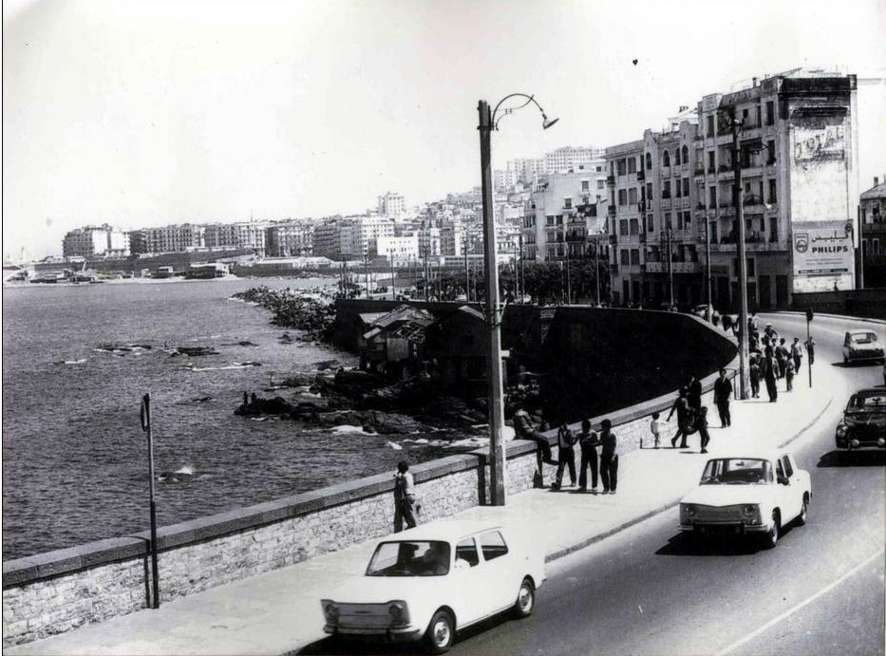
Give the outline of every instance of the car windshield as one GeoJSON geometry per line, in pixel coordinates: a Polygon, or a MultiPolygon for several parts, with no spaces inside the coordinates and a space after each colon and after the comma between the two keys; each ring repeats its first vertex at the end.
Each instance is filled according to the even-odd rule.
{"type": "Polygon", "coordinates": [[[872,343],[877,341],[877,337],[875,333],[858,333],[851,335],[851,339],[854,343],[861,344],[867,344],[872,343]]]}
{"type": "Polygon", "coordinates": [[[858,394],[853,396],[850,400],[847,409],[851,411],[877,411],[886,412],[886,391],[881,392],[876,392],[865,394],[858,394]]]}
{"type": "Polygon", "coordinates": [[[366,576],[401,577],[428,576],[442,576],[448,574],[450,566],[450,558],[451,550],[448,542],[438,541],[392,541],[379,544],[367,568],[366,576]]]}
{"type": "Polygon", "coordinates": [[[772,469],[770,464],[767,460],[759,459],[733,458],[715,459],[708,461],[701,479],[701,484],[767,484],[772,482],[772,469]]]}

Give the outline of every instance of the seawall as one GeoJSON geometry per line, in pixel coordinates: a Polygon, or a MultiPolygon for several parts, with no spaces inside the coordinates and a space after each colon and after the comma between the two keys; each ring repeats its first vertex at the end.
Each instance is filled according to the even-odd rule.
{"type": "MultiPolygon", "coordinates": [[[[392,471],[313,491],[160,528],[158,534],[160,592],[164,602],[294,563],[389,533],[393,526],[392,471]]],[[[4,562],[3,567],[3,646],[28,642],[148,607],[150,579],[147,531],[4,562]]],[[[482,450],[412,466],[424,510],[423,521],[441,518],[486,502],[488,495],[488,463],[482,450]]],[[[635,313],[627,321],[635,321],[637,315],[646,314],[645,322],[669,333],[675,330],[695,341],[710,360],[710,372],[732,361],[736,347],[720,331],[690,316],[666,313],[594,309],[596,319],[616,328],[621,312],[635,313]]],[[[517,306],[517,320],[503,331],[512,335],[515,349],[544,343],[552,331],[559,342],[557,320],[567,332],[587,321],[582,308],[566,308],[560,319],[543,309],[517,306]]],[[[674,398],[671,392],[607,413],[624,452],[633,448],[647,435],[650,413],[667,410],[674,398]]],[[[511,495],[532,487],[535,464],[535,445],[521,440],[507,443],[507,488],[511,495]]],[[[716,375],[712,373],[703,381],[707,402],[716,375]]],[[[569,337],[569,344],[581,343],[583,327],[569,337]]],[[[585,344],[582,352],[593,350],[593,344],[585,344]]],[[[654,356],[648,352],[645,360],[654,363],[654,356]]],[[[604,416],[596,416],[591,419],[596,425],[604,416]]],[[[674,421],[663,429],[671,432],[674,421]]]]}

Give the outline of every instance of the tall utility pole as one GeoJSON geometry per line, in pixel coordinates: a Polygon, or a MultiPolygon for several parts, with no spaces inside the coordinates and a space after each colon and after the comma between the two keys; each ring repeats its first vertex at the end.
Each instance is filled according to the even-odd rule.
{"type": "Polygon", "coordinates": [[[464,256],[465,287],[465,295],[466,301],[470,302],[470,285],[469,270],[468,259],[467,240],[467,236],[465,233],[464,246],[463,244],[464,256]]]}
{"type": "Polygon", "coordinates": [[[568,236],[565,243],[565,249],[566,259],[565,263],[566,267],[567,295],[567,305],[571,305],[572,301],[571,284],[571,272],[569,254],[569,249],[568,236]]]}
{"type": "Polygon", "coordinates": [[[666,233],[667,251],[668,265],[669,287],[670,308],[673,308],[675,304],[674,299],[673,265],[672,250],[671,237],[672,229],[670,225],[666,225],[666,233]]]}
{"type": "Polygon", "coordinates": [[[706,241],[705,245],[706,253],[706,281],[707,303],[705,314],[707,322],[711,322],[712,318],[712,298],[711,275],[711,254],[710,231],[710,227],[707,215],[707,211],[705,211],[705,235],[706,241]]]}
{"type": "Polygon", "coordinates": [[[739,289],[740,303],[739,326],[739,349],[740,399],[749,399],[748,342],[748,296],[747,281],[746,234],[743,213],[743,195],[741,183],[741,150],[739,142],[739,130],[742,126],[742,122],[732,118],[733,144],[733,159],[734,177],[733,198],[738,226],[738,240],[737,251],[739,270],[739,289]]]}
{"type": "Polygon", "coordinates": [[[503,432],[504,420],[501,345],[499,319],[499,308],[498,271],[496,259],[496,237],[493,213],[491,161],[491,132],[494,128],[490,107],[486,101],[481,100],[478,105],[481,161],[481,179],[484,233],[484,249],[486,268],[486,321],[488,333],[488,373],[489,395],[488,404],[490,435],[490,488],[492,505],[505,505],[505,462],[503,432]]]}
{"type": "Polygon", "coordinates": [[[595,301],[598,306],[600,303],[600,296],[599,273],[599,248],[600,234],[596,234],[594,242],[595,270],[594,269],[595,289],[595,301]]]}

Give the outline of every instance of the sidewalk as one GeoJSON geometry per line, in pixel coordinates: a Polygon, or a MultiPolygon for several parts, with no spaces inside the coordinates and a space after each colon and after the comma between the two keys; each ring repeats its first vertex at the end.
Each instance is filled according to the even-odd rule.
{"type": "MultiPolygon", "coordinates": [[[[376,541],[372,541],[168,603],[158,610],[145,610],[30,644],[4,650],[8,654],[279,654],[296,650],[324,637],[319,600],[344,577],[361,574],[376,541]]],[[[831,367],[816,366],[814,388],[810,391],[805,371],[795,379],[794,392],[784,393],[784,382],[779,380],[779,400],[774,404],[761,399],[732,403],[732,427],[720,430],[716,409],[709,408],[711,440],[708,457],[698,453],[698,434],[689,437],[690,449],[646,449],[629,452],[620,458],[618,494],[603,496],[575,493],[568,486],[564,491],[532,490],[510,497],[506,507],[476,507],[461,513],[456,517],[485,519],[505,525],[514,524],[544,527],[539,533],[546,541],[547,560],[554,560],[676,505],[684,494],[696,484],[706,458],[746,446],[780,446],[800,436],[806,427],[843,409],[833,401],[833,395],[842,393],[838,372],[831,367]]],[[[663,436],[662,444],[669,447],[671,435],[663,436]]]]}

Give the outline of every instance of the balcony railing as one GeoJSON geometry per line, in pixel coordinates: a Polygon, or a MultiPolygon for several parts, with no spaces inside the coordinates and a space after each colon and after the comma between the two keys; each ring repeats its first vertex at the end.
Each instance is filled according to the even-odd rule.
{"type": "Polygon", "coordinates": [[[645,179],[645,173],[643,169],[641,169],[637,171],[636,176],[637,181],[644,181],[645,179]]]}
{"type": "Polygon", "coordinates": [[[743,202],[744,206],[754,206],[762,204],[762,199],[759,195],[750,194],[744,196],[743,202]]]}
{"type": "Polygon", "coordinates": [[[700,167],[696,166],[694,170],[694,175],[698,176],[700,175],[704,175],[705,171],[704,165],[700,167]]]}

